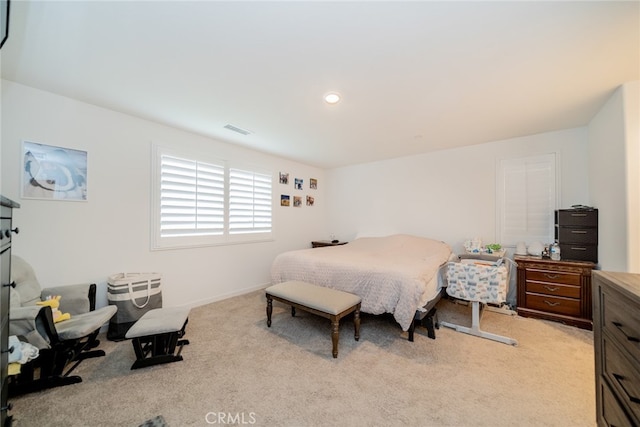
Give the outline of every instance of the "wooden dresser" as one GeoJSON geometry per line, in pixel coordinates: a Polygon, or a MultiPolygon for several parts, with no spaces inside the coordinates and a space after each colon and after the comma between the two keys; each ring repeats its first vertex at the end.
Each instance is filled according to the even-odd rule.
{"type": "Polygon", "coordinates": [[[595,370],[597,420],[598,426],[640,426],[640,274],[620,273],[601,271],[595,271],[593,275],[595,370]]]}
{"type": "Polygon", "coordinates": [[[1,216],[0,237],[0,317],[0,383],[1,387],[0,394],[0,427],[9,427],[12,423],[12,418],[8,413],[12,406],[7,402],[8,385],[7,370],[9,353],[13,350],[8,347],[9,321],[9,311],[10,285],[11,277],[10,273],[11,263],[11,243],[12,233],[18,233],[18,228],[12,228],[12,217],[13,209],[19,207],[19,204],[0,196],[0,212],[1,216]]]}
{"type": "Polygon", "coordinates": [[[517,256],[514,259],[517,264],[517,313],[522,316],[557,321],[584,329],[592,329],[592,301],[591,274],[596,264],[586,261],[556,261],[544,258],[517,256]]]}

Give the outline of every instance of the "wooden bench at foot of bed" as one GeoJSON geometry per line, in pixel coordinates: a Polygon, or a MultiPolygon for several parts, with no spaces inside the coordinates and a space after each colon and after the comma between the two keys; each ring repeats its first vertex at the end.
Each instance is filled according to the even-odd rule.
{"type": "Polygon", "coordinates": [[[339,320],[353,312],[355,331],[354,335],[355,341],[359,340],[361,298],[353,294],[300,281],[289,281],[266,287],[267,309],[267,326],[271,327],[272,307],[272,301],[276,300],[291,306],[291,312],[294,317],[296,308],[330,319],[332,327],[333,358],[337,358],[339,337],[339,320]]]}

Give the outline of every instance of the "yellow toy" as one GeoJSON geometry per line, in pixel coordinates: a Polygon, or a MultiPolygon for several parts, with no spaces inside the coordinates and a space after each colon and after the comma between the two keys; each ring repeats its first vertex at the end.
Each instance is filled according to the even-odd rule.
{"type": "Polygon", "coordinates": [[[59,310],[59,306],[61,297],[62,296],[59,295],[55,296],[48,296],[45,300],[35,303],[38,305],[43,306],[47,306],[51,307],[53,316],[54,324],[61,321],[70,319],[71,316],[70,313],[63,313],[59,310]]]}

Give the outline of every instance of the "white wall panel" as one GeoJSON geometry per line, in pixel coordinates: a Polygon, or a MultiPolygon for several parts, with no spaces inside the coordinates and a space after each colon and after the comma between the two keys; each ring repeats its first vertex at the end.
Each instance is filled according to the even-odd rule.
{"type": "Polygon", "coordinates": [[[496,242],[496,164],[498,159],[558,152],[560,163],[560,207],[568,207],[574,204],[589,204],[587,165],[587,140],[585,127],[566,130],[489,143],[331,170],[327,172],[329,202],[329,229],[345,240],[354,238],[360,232],[383,233],[409,233],[440,239],[452,245],[456,251],[461,251],[464,240],[478,236],[486,243],[496,242]]]}
{"type": "Polygon", "coordinates": [[[108,275],[120,272],[157,271],[163,273],[165,305],[199,304],[254,289],[270,282],[270,264],[276,255],[285,250],[309,247],[312,239],[326,238],[326,186],[323,170],[190,133],[6,81],[2,81],[2,194],[22,204],[15,214],[15,223],[21,229],[14,243],[14,252],[28,260],[34,267],[43,286],[89,281],[99,284],[101,303],[106,304],[106,280],[108,275]],[[274,240],[269,242],[150,252],[151,142],[212,154],[219,158],[239,161],[272,171],[274,179],[274,240]],[[88,151],[88,202],[75,202],[29,200],[20,198],[21,140],[25,140],[88,151]],[[316,197],[315,207],[279,207],[280,193],[304,196],[309,193],[316,197]],[[292,180],[287,187],[278,183],[279,171],[289,172],[292,180]],[[293,190],[293,177],[305,179],[305,190],[293,190]],[[318,178],[318,190],[309,190],[308,178],[318,178]]]}

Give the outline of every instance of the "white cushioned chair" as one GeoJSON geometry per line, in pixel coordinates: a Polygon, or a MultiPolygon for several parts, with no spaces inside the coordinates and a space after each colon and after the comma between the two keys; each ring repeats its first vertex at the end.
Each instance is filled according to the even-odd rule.
{"type": "Polygon", "coordinates": [[[31,266],[20,257],[12,255],[11,275],[10,318],[9,330],[11,335],[16,335],[39,349],[39,356],[21,367],[21,374],[10,378],[9,393],[13,395],[81,382],[81,377],[68,375],[83,359],[105,356],[104,350],[94,350],[99,344],[97,337],[101,327],[107,323],[116,312],[117,308],[111,305],[95,310],[96,284],[83,284],[53,287],[42,289],[31,266]],[[50,307],[35,304],[51,296],[61,295],[59,310],[70,314],[72,318],[57,323],[53,322],[53,313],[50,307]]]}

